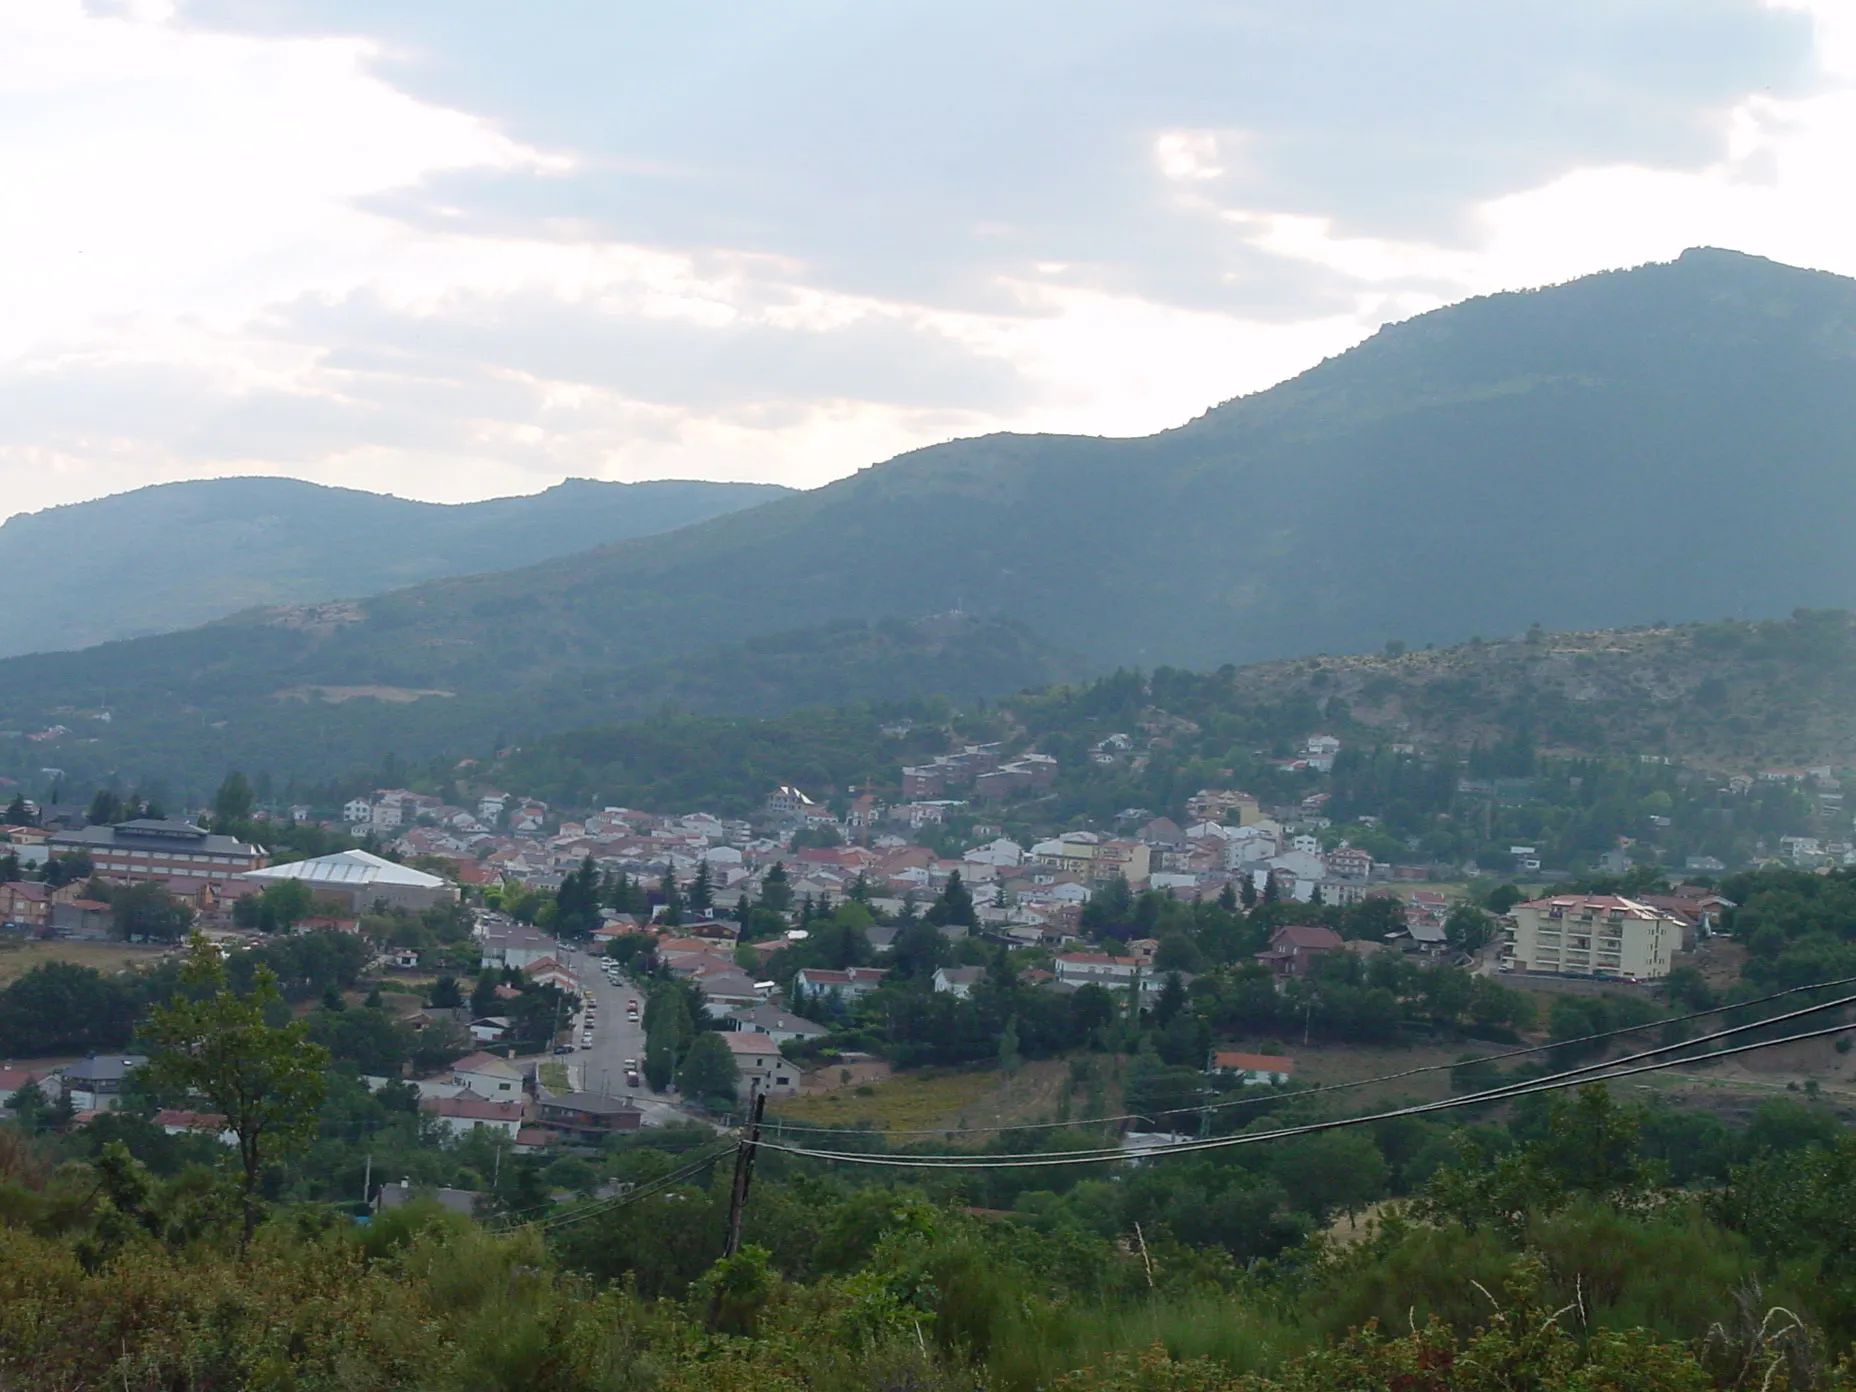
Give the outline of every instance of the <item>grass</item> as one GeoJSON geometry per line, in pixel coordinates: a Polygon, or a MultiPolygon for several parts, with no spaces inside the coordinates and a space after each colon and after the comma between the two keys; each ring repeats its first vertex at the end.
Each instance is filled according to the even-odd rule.
{"type": "Polygon", "coordinates": [[[541,1084],[550,1091],[556,1093],[565,1093],[570,1091],[567,1067],[559,1062],[552,1061],[539,1064],[538,1077],[541,1084]]]}
{"type": "Polygon", "coordinates": [[[106,942],[0,939],[0,986],[22,977],[40,963],[60,961],[91,967],[105,974],[113,974],[127,967],[153,964],[172,949],[106,942]]]}
{"type": "MultiPolygon", "coordinates": [[[[1448,1046],[1423,1041],[1402,1047],[1316,1041],[1305,1046],[1299,1039],[1255,1038],[1235,1043],[1220,1042],[1217,1047],[1291,1056],[1295,1062],[1294,1082],[1306,1086],[1325,1086],[1359,1081],[1422,1067],[1453,1063],[1464,1055],[1498,1051],[1501,1046],[1470,1040],[1448,1046]]],[[[1363,1112],[1409,1100],[1435,1100],[1451,1095],[1447,1068],[1436,1072],[1369,1085],[1334,1096],[1335,1106],[1350,1112],[1363,1112]]]]}
{"type": "Polygon", "coordinates": [[[1000,1087],[1001,1075],[995,1070],[928,1070],[901,1073],[864,1086],[807,1097],[781,1099],[770,1110],[776,1119],[809,1125],[842,1126],[870,1125],[880,1129],[925,1129],[956,1126],[962,1113],[1000,1087]]]}

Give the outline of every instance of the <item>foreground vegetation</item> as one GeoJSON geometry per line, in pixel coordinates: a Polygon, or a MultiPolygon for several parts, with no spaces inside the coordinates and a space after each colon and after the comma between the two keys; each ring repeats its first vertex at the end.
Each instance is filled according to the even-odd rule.
{"type": "Polygon", "coordinates": [[[948,1184],[835,1172],[773,1152],[762,1156],[739,1256],[720,1260],[730,1184],[728,1163],[626,1196],[471,1220],[422,1200],[360,1224],[333,1204],[276,1204],[244,1250],[233,1167],[193,1160],[160,1174],[113,1140],[86,1159],[57,1159],[57,1147],[0,1130],[0,1386],[25,1388],[658,1389],[1061,1389],[1072,1392],[1258,1392],[1340,1388],[1559,1389],[1831,1388],[1856,1386],[1846,1360],[1856,1336],[1856,1144],[1832,1125],[1734,1138],[1745,1157],[1718,1187],[1682,1188],[1650,1153],[1651,1114],[1623,1109],[1600,1089],[1459,1133],[1451,1157],[1363,1240],[1338,1246],[1316,1236],[1248,1261],[1220,1241],[1203,1195],[1208,1177],[1275,1163],[1239,1151],[1102,1171],[1028,1170],[1007,1209],[978,1207],[1003,1170],[948,1184]]]}

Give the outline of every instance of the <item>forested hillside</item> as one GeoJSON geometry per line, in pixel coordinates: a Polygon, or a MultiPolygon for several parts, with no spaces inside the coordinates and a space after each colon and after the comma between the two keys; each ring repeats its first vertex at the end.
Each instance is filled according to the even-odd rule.
{"type": "MultiPolygon", "coordinates": [[[[1558,629],[1789,613],[1798,606],[1856,605],[1856,492],[1847,485],[1856,429],[1856,282],[1727,252],[1693,251],[1677,261],[1459,304],[1386,329],[1365,344],[1277,388],[1221,406],[1181,429],[1136,441],[999,435],[917,451],[828,486],[684,529],[514,571],[435,581],[339,609],[266,609],[214,627],[89,651],[0,662],[5,725],[49,723],[55,707],[108,705],[125,718],[181,707],[240,728],[280,692],[318,686],[495,695],[557,729],[547,707],[583,677],[827,622],[964,610],[1008,616],[1101,666],[1231,663],[1518,634],[1534,623],[1558,629]]],[[[350,708],[328,713],[330,730],[371,717],[350,708]]]]}
{"type": "Polygon", "coordinates": [[[10,603],[0,614],[0,655],[81,648],[104,642],[196,626],[251,607],[368,596],[438,576],[518,567],[608,543],[671,530],[782,496],[790,490],[770,485],[671,481],[625,484],[573,478],[537,494],[456,505],[440,505],[283,478],[242,477],[172,483],[9,518],[0,527],[0,569],[11,578],[10,603]]]}
{"type": "MultiPolygon", "coordinates": [[[[845,622],[773,634],[697,652],[593,673],[560,674],[517,697],[501,692],[418,692],[380,687],[327,689],[311,685],[239,699],[181,698],[159,704],[115,701],[113,692],[96,693],[111,705],[49,713],[68,733],[41,743],[17,735],[0,743],[0,773],[38,786],[51,748],[69,780],[157,783],[177,795],[205,796],[230,767],[270,771],[279,781],[316,784],[392,759],[449,768],[461,757],[485,758],[510,745],[525,746],[556,732],[648,718],[701,717],[710,731],[796,711],[868,703],[910,705],[933,698],[959,707],[997,694],[1078,678],[1087,666],[1008,620],[948,615],[911,621],[845,622]]],[[[701,790],[716,758],[709,752],[675,773],[676,787],[701,790]]],[[[196,658],[211,667],[219,628],[197,631],[196,658]]],[[[280,644],[306,640],[302,634],[272,629],[270,638],[280,644]]]]}

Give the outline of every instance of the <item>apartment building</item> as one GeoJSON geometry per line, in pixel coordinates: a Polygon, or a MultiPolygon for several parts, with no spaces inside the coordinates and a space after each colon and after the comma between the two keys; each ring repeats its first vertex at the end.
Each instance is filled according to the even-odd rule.
{"type": "Polygon", "coordinates": [[[97,874],[116,880],[163,880],[177,876],[223,881],[266,866],[268,853],[261,847],[211,832],[187,822],[175,820],[138,819],[111,826],[92,826],[54,834],[47,842],[53,854],[83,852],[89,856],[97,874]]]}
{"type": "Polygon", "coordinates": [[[1055,839],[1035,844],[1028,858],[1031,866],[1075,874],[1079,880],[1094,884],[1105,883],[1120,874],[1137,887],[1147,883],[1151,867],[1151,847],[1138,841],[1106,840],[1088,832],[1072,832],[1055,839]]]}
{"type": "Polygon", "coordinates": [[[1580,976],[1651,980],[1667,976],[1683,939],[1683,923],[1674,916],[1642,902],[1618,896],[1592,895],[1563,895],[1514,905],[1512,915],[1515,925],[1505,946],[1505,964],[1516,970],[1580,976]]]}

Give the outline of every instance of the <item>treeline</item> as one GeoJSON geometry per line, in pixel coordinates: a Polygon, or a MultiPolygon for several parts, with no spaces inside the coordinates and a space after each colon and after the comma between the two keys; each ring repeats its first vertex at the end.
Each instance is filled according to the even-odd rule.
{"type": "MultiPolygon", "coordinates": [[[[178,967],[169,961],[107,975],[91,967],[52,960],[36,965],[0,990],[0,1055],[18,1058],[49,1057],[121,1050],[129,1045],[149,1007],[173,996],[179,988],[178,967]]],[[[247,987],[261,966],[275,971],[286,1000],[301,1001],[352,989],[374,952],[369,944],[353,935],[329,929],[288,936],[230,956],[226,970],[241,989],[247,987]]]]}

